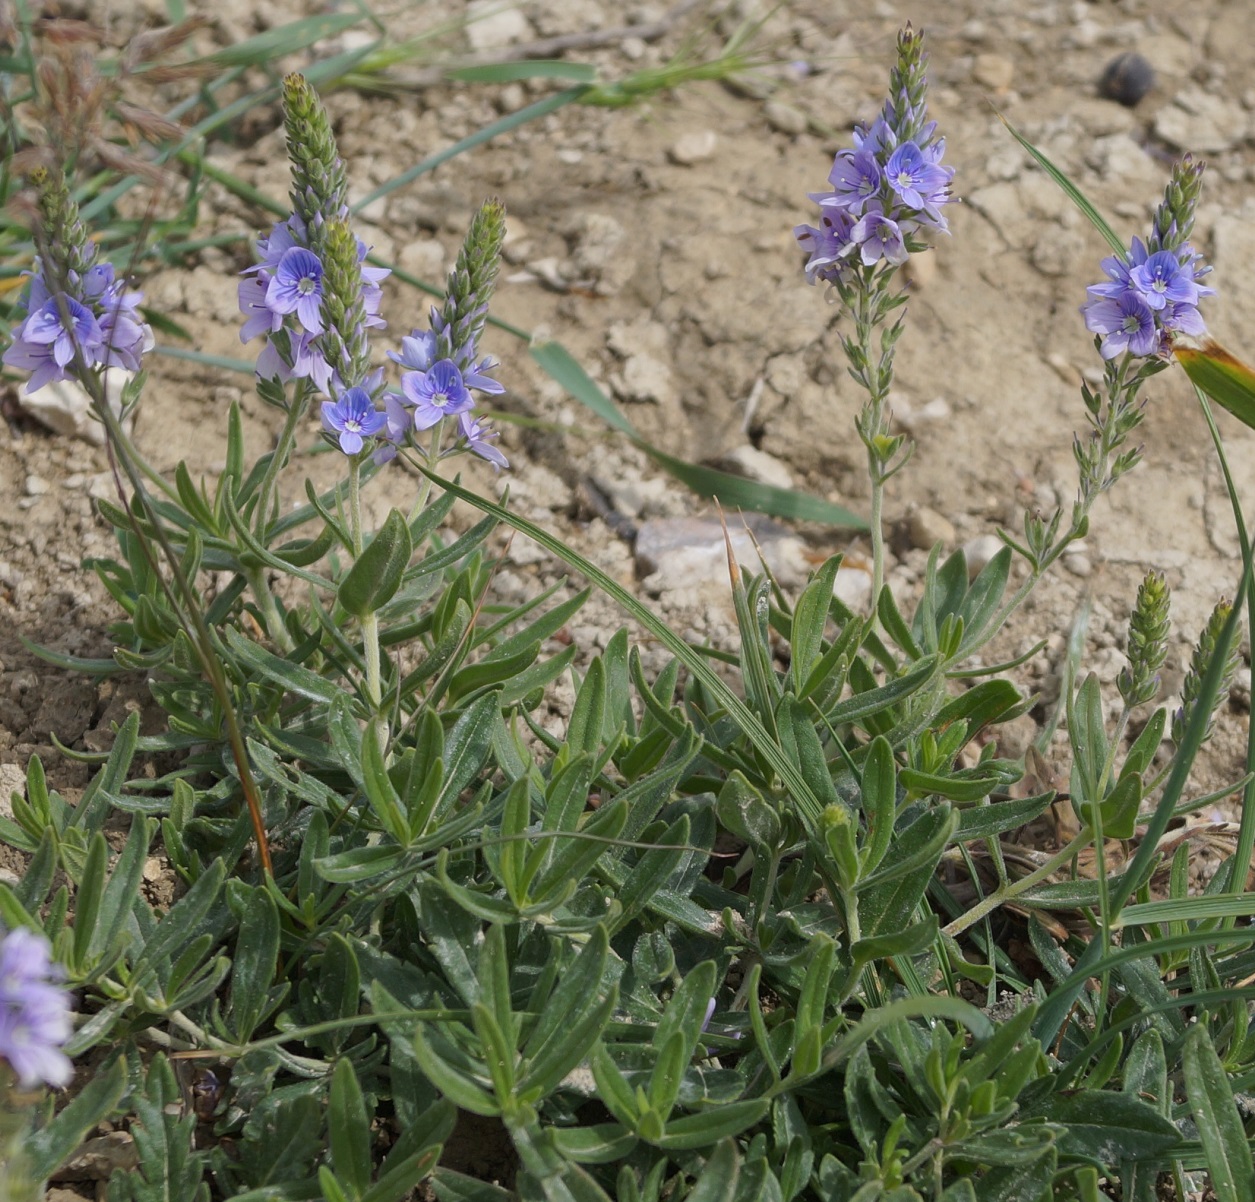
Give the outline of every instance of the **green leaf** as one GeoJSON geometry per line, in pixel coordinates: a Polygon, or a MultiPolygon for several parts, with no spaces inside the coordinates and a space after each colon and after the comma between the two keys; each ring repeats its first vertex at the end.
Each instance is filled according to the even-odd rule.
{"type": "Polygon", "coordinates": [[[691,823],[687,814],[683,814],[653,841],[656,845],[645,852],[619,888],[616,895],[622,909],[611,925],[611,933],[615,934],[638,916],[654,896],[665,884],[684,856],[684,847],[689,841],[691,823]]]}
{"type": "Polygon", "coordinates": [[[1248,427],[1255,428],[1255,372],[1213,339],[1207,337],[1200,348],[1174,346],[1173,353],[1195,386],[1248,427]]]}
{"type": "Polygon", "coordinates": [[[726,1138],[737,1135],[764,1118],[770,1106],[769,1100],[760,1098],[730,1103],[695,1114],[667,1121],[663,1135],[649,1142],[667,1151],[682,1151],[699,1149],[726,1138]]]}
{"type": "Polygon", "coordinates": [[[72,945],[73,963],[70,967],[79,975],[85,975],[88,968],[88,953],[94,936],[105,887],[105,876],[109,850],[103,834],[97,831],[90,843],[85,865],[76,892],[76,909],[72,945]]]}
{"type": "Polygon", "coordinates": [[[325,1126],[319,1100],[311,1093],[270,1093],[256,1105],[249,1116],[238,1144],[240,1166],[255,1189],[270,1186],[283,1186],[292,1181],[305,1181],[313,1177],[313,1158],[323,1150],[325,1126]]]}
{"type": "Polygon", "coordinates": [[[339,1181],[349,1187],[352,1199],[360,1199],[370,1186],[372,1169],[370,1118],[353,1063],[343,1057],[337,1063],[332,1075],[328,1112],[328,1132],[332,1166],[339,1181]]]}
{"type": "Polygon", "coordinates": [[[1235,895],[1204,895],[1185,898],[1167,898],[1157,901],[1126,906],[1112,925],[1113,928],[1182,921],[1195,922],[1211,919],[1244,917],[1255,914],[1255,893],[1243,893],[1235,895]]]}
{"type": "Polygon", "coordinates": [[[250,889],[240,886],[248,891],[237,911],[239,925],[232,971],[229,1011],[235,1036],[240,1044],[247,1043],[259,1022],[270,1007],[270,987],[274,982],[278,960],[280,936],[280,919],[277,906],[267,890],[260,887],[250,889]]]}
{"type": "Polygon", "coordinates": [[[791,660],[788,677],[791,690],[796,696],[800,696],[812,670],[821,657],[823,637],[832,603],[834,582],[843,558],[840,553],[831,557],[813,574],[798,599],[792,619],[789,637],[791,660]]]}
{"type": "Polygon", "coordinates": [[[393,508],[378,531],[341,582],[337,594],[337,601],[347,612],[361,619],[381,609],[396,593],[413,553],[409,525],[398,509],[393,508]]]}
{"type": "Polygon", "coordinates": [[[97,958],[121,951],[129,941],[124,931],[139,893],[149,840],[150,821],[141,815],[133,815],[127,842],[114,867],[102,898],[95,934],[90,949],[90,956],[97,958]]]}
{"type": "Polygon", "coordinates": [[[827,721],[834,726],[849,723],[863,722],[867,719],[886,710],[912,694],[921,690],[931,679],[939,666],[939,658],[935,653],[920,660],[901,676],[884,684],[864,690],[833,705],[826,714],[827,721]]]}
{"type": "Polygon", "coordinates": [[[734,1139],[726,1138],[719,1142],[708,1158],[699,1176],[683,1197],[684,1202],[731,1202],[735,1195],[740,1174],[741,1158],[734,1139]]]}
{"type": "Polygon", "coordinates": [[[862,801],[868,827],[867,839],[860,851],[860,873],[868,877],[879,867],[891,844],[896,816],[897,796],[897,768],[891,745],[884,736],[877,736],[869,746],[862,770],[862,801]]]}
{"type": "MultiPolygon", "coordinates": [[[[1133,1043],[1124,1067],[1123,1091],[1148,1103],[1164,1115],[1168,1115],[1172,1100],[1168,1086],[1167,1067],[1163,1039],[1158,1030],[1151,1028],[1140,1035],[1133,1043]]],[[[1128,1160],[1121,1166],[1121,1182],[1126,1202],[1158,1202],[1157,1182],[1159,1173],[1157,1164],[1128,1160]]]]}
{"type": "Polygon", "coordinates": [[[476,1083],[449,1064],[435,1052],[420,1029],[415,1035],[415,1052],[423,1071],[437,1089],[451,1102],[460,1108],[485,1117],[497,1117],[502,1113],[496,1100],[476,1083]]]}
{"type": "Polygon", "coordinates": [[[1166,1159],[1180,1140],[1179,1133],[1172,1122],[1139,1098],[1111,1091],[1093,1091],[1050,1097],[1034,1109],[1037,1115],[1066,1128],[1059,1142],[1062,1155],[1088,1161],[1104,1169],[1113,1168],[1123,1160],[1145,1158],[1166,1159]]]}
{"type": "Polygon", "coordinates": [[[279,657],[260,647],[228,625],[221,631],[230,651],[243,667],[277,684],[285,691],[328,705],[344,692],[341,687],[303,666],[279,657]]]}
{"type": "Polygon", "coordinates": [[[26,1135],[22,1141],[26,1156],[26,1169],[34,1181],[44,1181],[68,1158],[98,1124],[113,1115],[127,1088],[127,1060],[119,1054],[108,1068],[91,1074],[82,1090],[58,1113],[46,1127],[26,1135]]]}
{"type": "Polygon", "coordinates": [[[842,804],[834,784],[823,746],[815,727],[811,712],[805,704],[786,695],[781,701],[776,717],[781,749],[798,767],[811,792],[824,807],[842,804]]]}
{"type": "Polygon", "coordinates": [[[957,841],[964,842],[996,836],[1027,824],[1044,812],[1055,798],[1054,791],[1025,798],[1004,801],[964,808],[959,811],[959,824],[955,836],[957,841]]]}
{"type": "Polygon", "coordinates": [[[734,770],[728,777],[719,792],[716,805],[716,813],[721,824],[733,835],[744,840],[758,851],[769,854],[775,851],[781,835],[781,824],[773,808],[739,770],[734,770]]]}
{"type": "Polygon", "coordinates": [[[557,1150],[565,1157],[579,1163],[605,1164],[621,1160],[629,1154],[639,1141],[639,1137],[620,1123],[614,1122],[575,1127],[550,1127],[548,1132],[557,1150]]]}
{"type": "Polygon", "coordinates": [[[441,1166],[436,1168],[432,1175],[432,1185],[440,1202],[519,1202],[518,1195],[493,1183],[441,1166]]]}
{"type": "Polygon", "coordinates": [[[189,1202],[208,1202],[209,1185],[202,1182],[205,1154],[192,1151],[197,1118],[194,1111],[184,1106],[182,1094],[174,1073],[164,1054],[158,1053],[148,1067],[142,1091],[134,1095],[132,1103],[137,1121],[130,1125],[139,1161],[136,1172],[116,1173],[112,1183],[120,1185],[122,1193],[138,1202],[164,1202],[185,1199],[189,1202]]]}
{"type": "Polygon", "coordinates": [[[361,767],[362,785],[372,810],[385,830],[404,848],[410,841],[410,825],[402,803],[387,769],[381,744],[387,729],[387,720],[376,716],[368,723],[361,745],[361,767]]]}
{"type": "Polygon", "coordinates": [[[1255,1173],[1250,1146],[1233,1095],[1233,1089],[1228,1076],[1215,1050],[1205,1024],[1201,1021],[1194,1024],[1186,1034],[1182,1057],[1186,1094],[1197,1127],[1217,1202],[1246,1202],[1255,1197],[1255,1173]]]}

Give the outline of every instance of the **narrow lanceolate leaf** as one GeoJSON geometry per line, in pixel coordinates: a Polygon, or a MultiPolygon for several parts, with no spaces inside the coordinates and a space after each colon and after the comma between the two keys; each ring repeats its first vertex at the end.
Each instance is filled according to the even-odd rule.
{"type": "Polygon", "coordinates": [[[1217,1202],[1246,1202],[1255,1197],[1255,1170],[1250,1149],[1227,1075],[1213,1046],[1205,1026],[1200,1023],[1193,1026],[1187,1033],[1183,1051],[1183,1065],[1186,1090],[1210,1173],[1212,1186],[1217,1202]]]}
{"type": "Polygon", "coordinates": [[[1255,428],[1255,371],[1233,355],[1209,336],[1197,347],[1178,345],[1172,351],[1191,380],[1201,391],[1248,427],[1255,428]]]}

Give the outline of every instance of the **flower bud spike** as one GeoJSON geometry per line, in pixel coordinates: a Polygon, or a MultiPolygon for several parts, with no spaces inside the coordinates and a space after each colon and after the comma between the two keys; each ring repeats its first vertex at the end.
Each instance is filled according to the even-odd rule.
{"type": "Polygon", "coordinates": [[[1159,687],[1159,672],[1166,658],[1170,623],[1170,593],[1162,573],[1148,572],[1139,587],[1136,603],[1130,616],[1127,643],[1128,664],[1118,676],[1117,685],[1125,703],[1130,709],[1154,699],[1159,687]]]}
{"type": "MultiPolygon", "coordinates": [[[[1182,743],[1191,718],[1199,703],[1203,679],[1218,650],[1220,637],[1232,611],[1232,604],[1226,600],[1219,603],[1213,611],[1196,645],[1182,687],[1182,705],[1173,716],[1171,724],[1171,739],[1178,747],[1182,743]]],[[[1212,737],[1215,715],[1228,696],[1240,659],[1240,651],[1235,640],[1225,665],[1210,717],[1203,738],[1203,743],[1212,737]]]]}
{"type": "Polygon", "coordinates": [[[433,327],[438,341],[438,358],[451,359],[462,365],[473,359],[487,318],[488,307],[500,266],[500,254],[505,232],[505,207],[494,199],[485,202],[473,219],[448,281],[445,302],[433,327]]]}
{"type": "Polygon", "coordinates": [[[343,163],[339,156],[328,116],[312,87],[302,75],[293,72],[283,79],[283,108],[288,152],[292,169],[291,197],[294,213],[301,218],[310,233],[312,249],[318,250],[317,228],[328,218],[348,216],[346,175],[343,163]]]}

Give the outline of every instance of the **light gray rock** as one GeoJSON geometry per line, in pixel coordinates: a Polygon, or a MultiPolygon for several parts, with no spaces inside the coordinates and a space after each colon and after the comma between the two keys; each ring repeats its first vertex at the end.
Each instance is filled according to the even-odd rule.
{"type": "MultiPolygon", "coordinates": [[[[651,519],[639,526],[635,548],[637,572],[650,591],[667,592],[690,588],[730,587],[726,545],[722,525],[716,516],[651,519]]],[[[808,569],[804,543],[788,529],[760,515],[749,514],[742,519],[728,519],[728,536],[735,559],[749,571],[761,572],[756,542],[769,566],[783,584],[793,588],[805,580],[808,569]]]]}
{"type": "Polygon", "coordinates": [[[714,130],[707,129],[687,133],[678,138],[666,152],[671,161],[679,165],[690,166],[711,158],[715,152],[718,142],[718,136],[714,130]]]}
{"type": "Polygon", "coordinates": [[[785,489],[793,488],[793,477],[786,464],[776,457],[747,444],[743,444],[726,453],[721,459],[728,469],[757,482],[785,489]]]}
{"type": "Polygon", "coordinates": [[[918,549],[928,550],[938,544],[948,547],[952,546],[956,538],[956,531],[952,522],[942,514],[928,506],[913,506],[908,514],[907,523],[907,533],[912,546],[918,549]]]}
{"type": "MultiPolygon", "coordinates": [[[[70,380],[62,380],[47,384],[33,393],[29,393],[24,384],[19,391],[19,404],[24,411],[55,433],[76,437],[97,446],[103,445],[105,441],[104,427],[92,414],[91,398],[79,384],[70,380]]],[[[133,374],[120,368],[107,368],[104,373],[105,396],[115,414],[120,413],[122,393],[133,374]]]]}
{"type": "Polygon", "coordinates": [[[473,50],[480,51],[496,49],[531,38],[533,34],[532,27],[521,11],[512,5],[504,5],[498,0],[471,0],[467,7],[467,18],[466,29],[468,42],[473,50]]]}

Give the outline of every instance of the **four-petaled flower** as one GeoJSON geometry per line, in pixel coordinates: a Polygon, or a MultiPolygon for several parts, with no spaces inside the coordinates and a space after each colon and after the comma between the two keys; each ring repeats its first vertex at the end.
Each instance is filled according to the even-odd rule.
{"type": "Polygon", "coordinates": [[[57,1087],[67,1084],[72,1075],[72,1064],[62,1050],[72,1031],[69,997],[62,985],[63,971],[51,958],[51,950],[47,939],[24,928],[17,928],[0,937],[0,1058],[7,1063],[23,1086],[30,1087],[42,1083],[57,1087]]]}
{"type": "Polygon", "coordinates": [[[436,362],[427,371],[407,373],[402,380],[402,389],[407,400],[414,405],[413,423],[416,430],[421,431],[431,428],[446,416],[456,415],[471,409],[474,402],[457,366],[452,360],[444,359],[436,362]]]}
{"type": "Polygon", "coordinates": [[[344,454],[355,455],[362,450],[365,437],[373,437],[385,428],[387,421],[387,413],[375,409],[371,396],[364,388],[356,387],[347,388],[336,402],[324,402],[321,407],[323,425],[328,432],[338,435],[338,443],[344,454]]]}
{"type": "Polygon", "coordinates": [[[1160,335],[1155,322],[1154,312],[1140,293],[1130,289],[1115,297],[1098,297],[1083,308],[1087,328],[1103,337],[1101,352],[1103,359],[1112,359],[1125,350],[1138,357],[1150,356],[1159,349],[1160,335]]]}
{"type": "Polygon", "coordinates": [[[303,329],[317,335],[323,331],[321,313],[323,266],[318,257],[311,251],[303,247],[292,246],[283,254],[266,289],[264,302],[275,314],[284,315],[294,312],[303,329]]]}

